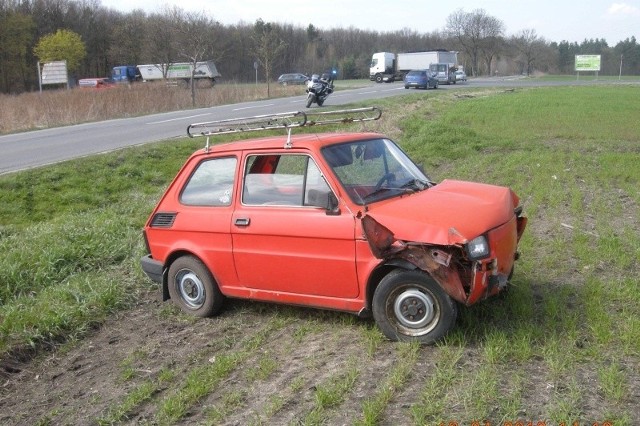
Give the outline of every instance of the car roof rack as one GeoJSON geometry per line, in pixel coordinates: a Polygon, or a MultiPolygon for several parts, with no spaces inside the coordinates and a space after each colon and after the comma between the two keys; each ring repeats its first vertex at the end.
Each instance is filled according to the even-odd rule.
{"type": "Polygon", "coordinates": [[[207,137],[205,149],[209,151],[209,136],[255,131],[283,129],[288,130],[288,138],[285,147],[291,148],[290,138],[292,128],[310,126],[336,124],[344,124],[377,120],[381,117],[382,112],[377,106],[351,109],[316,112],[307,112],[299,111],[222,120],[197,123],[192,124],[187,127],[187,135],[192,138],[197,137],[207,137]]]}

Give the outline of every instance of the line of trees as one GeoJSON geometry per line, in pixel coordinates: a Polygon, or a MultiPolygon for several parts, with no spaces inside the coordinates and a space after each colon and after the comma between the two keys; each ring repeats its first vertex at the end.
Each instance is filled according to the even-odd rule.
{"type": "Polygon", "coordinates": [[[549,73],[573,73],[575,54],[602,54],[602,74],[617,74],[634,75],[640,74],[640,46],[633,36],[611,47],[604,39],[554,42],[547,41],[533,29],[526,29],[507,37],[504,23],[480,9],[469,12],[458,10],[449,16],[443,29],[421,34],[408,28],[387,33],[353,28],[318,29],[311,23],[306,28],[285,24],[264,22],[260,19],[253,23],[222,24],[204,13],[190,13],[176,7],[149,13],[139,10],[126,13],[103,7],[99,0],[0,0],[0,93],[12,93],[34,90],[38,87],[36,62],[44,57],[51,59],[37,48],[48,37],[61,31],[67,31],[67,37],[77,34],[85,50],[73,72],[76,78],[109,76],[112,66],[151,63],[165,64],[210,59],[215,61],[225,81],[249,82],[255,79],[254,63],[259,63],[259,80],[273,81],[280,73],[291,72],[316,73],[335,68],[341,78],[367,78],[371,54],[378,51],[405,52],[441,49],[460,51],[459,60],[469,75],[483,75],[542,72],[549,73]]]}

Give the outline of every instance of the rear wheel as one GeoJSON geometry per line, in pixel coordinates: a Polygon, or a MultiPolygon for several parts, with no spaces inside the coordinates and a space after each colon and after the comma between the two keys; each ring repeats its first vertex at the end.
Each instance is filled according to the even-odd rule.
{"type": "Polygon", "coordinates": [[[402,271],[387,275],[380,283],[374,292],[372,307],[375,320],[381,330],[390,340],[399,341],[415,341],[425,344],[431,344],[442,338],[454,325],[457,315],[457,307],[455,303],[433,279],[423,272],[419,271],[402,271]]]}
{"type": "Polygon", "coordinates": [[[168,278],[168,288],[171,299],[184,311],[192,315],[200,317],[207,317],[216,314],[221,308],[224,298],[210,272],[202,262],[194,257],[190,256],[184,256],[175,260],[169,269],[168,278]]]}

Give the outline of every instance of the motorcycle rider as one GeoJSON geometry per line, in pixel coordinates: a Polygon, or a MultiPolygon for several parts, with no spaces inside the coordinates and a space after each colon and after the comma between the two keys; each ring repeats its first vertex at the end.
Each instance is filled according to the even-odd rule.
{"type": "Polygon", "coordinates": [[[306,92],[308,93],[313,88],[315,95],[314,97],[308,99],[307,106],[308,108],[314,100],[321,107],[327,96],[333,92],[333,76],[329,73],[323,73],[321,76],[317,74],[313,74],[311,78],[308,82],[306,92]]]}

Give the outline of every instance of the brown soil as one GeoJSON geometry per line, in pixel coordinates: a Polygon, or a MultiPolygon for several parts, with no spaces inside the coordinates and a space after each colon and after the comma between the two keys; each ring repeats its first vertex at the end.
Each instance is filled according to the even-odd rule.
{"type": "MultiPolygon", "coordinates": [[[[358,319],[346,314],[239,301],[227,301],[226,310],[217,318],[196,320],[186,317],[170,304],[161,302],[156,292],[144,294],[138,306],[113,318],[81,340],[40,355],[30,361],[0,362],[0,425],[85,425],[98,424],[137,387],[148,381],[157,381],[162,369],[173,371],[172,377],[162,384],[147,401],[136,405],[120,421],[125,424],[164,424],[158,417],[159,408],[164,400],[183,388],[188,373],[199,366],[216,362],[217,358],[245,352],[245,357],[178,420],[177,424],[222,424],[231,425],[272,424],[276,425],[303,424],[317,403],[316,390],[336,382],[351,369],[357,369],[357,379],[343,401],[324,410],[322,417],[324,424],[349,425],[361,420],[363,403],[377,393],[398,357],[397,344],[382,340],[370,354],[368,350],[371,321],[358,319]],[[262,333],[267,337],[255,348],[247,350],[248,341],[262,333]],[[272,361],[263,376],[259,372],[264,359],[272,361]]],[[[499,384],[504,396],[510,394],[518,376],[532,392],[521,395],[524,406],[519,409],[517,416],[536,422],[548,418],[548,402],[554,394],[567,391],[568,383],[554,383],[544,379],[547,370],[541,356],[526,365],[506,365],[499,384]]],[[[437,366],[439,347],[419,348],[419,355],[411,375],[387,406],[379,425],[413,425],[412,406],[421,402],[421,392],[437,366]]],[[[456,416],[469,412],[460,393],[470,392],[464,383],[481,365],[481,344],[466,346],[463,357],[456,367],[460,375],[455,389],[442,390],[448,402],[446,421],[458,421],[460,425],[471,423],[456,416]]],[[[604,421],[603,400],[598,391],[596,372],[576,371],[576,380],[586,397],[577,409],[589,423],[604,421]]],[[[637,365],[629,365],[630,393],[622,409],[640,418],[640,400],[637,365]]],[[[501,424],[499,417],[490,424],[501,424]]]]}

